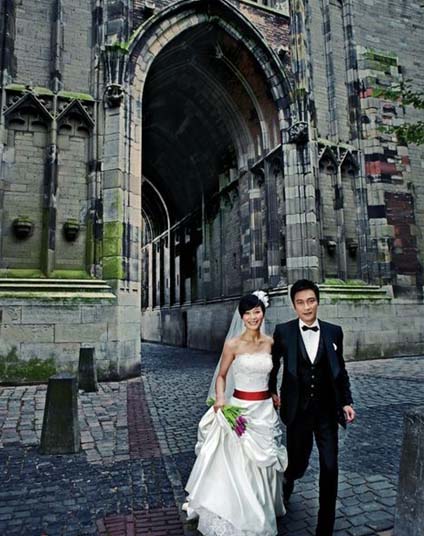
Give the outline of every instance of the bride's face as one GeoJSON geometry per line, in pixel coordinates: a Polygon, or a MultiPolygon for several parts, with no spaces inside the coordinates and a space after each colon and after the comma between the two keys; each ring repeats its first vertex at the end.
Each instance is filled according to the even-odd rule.
{"type": "Polygon", "coordinates": [[[258,306],[244,313],[242,319],[244,324],[247,329],[255,330],[259,330],[264,318],[264,314],[261,307],[258,306]]]}

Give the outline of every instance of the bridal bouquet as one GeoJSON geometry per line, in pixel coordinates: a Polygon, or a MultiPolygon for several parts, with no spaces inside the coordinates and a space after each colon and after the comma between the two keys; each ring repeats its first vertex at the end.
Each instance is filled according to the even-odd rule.
{"type": "MultiPolygon", "coordinates": [[[[227,421],[235,432],[239,437],[245,433],[246,429],[246,425],[247,421],[242,415],[244,408],[238,406],[230,405],[223,405],[222,412],[227,421]]],[[[215,399],[209,398],[207,401],[207,405],[210,407],[215,404],[215,399]]]]}

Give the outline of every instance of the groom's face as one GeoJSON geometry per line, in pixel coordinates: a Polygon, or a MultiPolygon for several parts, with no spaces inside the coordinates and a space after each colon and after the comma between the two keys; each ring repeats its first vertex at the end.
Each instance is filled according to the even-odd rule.
{"type": "Polygon", "coordinates": [[[316,320],[317,316],[318,305],[318,301],[313,290],[308,289],[297,292],[294,297],[294,308],[298,316],[305,324],[310,325],[316,320]]]}

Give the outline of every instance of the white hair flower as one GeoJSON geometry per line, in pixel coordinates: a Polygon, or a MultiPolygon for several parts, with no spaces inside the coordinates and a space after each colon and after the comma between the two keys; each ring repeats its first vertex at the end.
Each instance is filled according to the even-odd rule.
{"type": "Polygon", "coordinates": [[[267,309],[268,305],[269,307],[269,299],[267,294],[266,293],[266,292],[259,290],[255,291],[252,294],[258,297],[260,301],[262,301],[267,309]]]}

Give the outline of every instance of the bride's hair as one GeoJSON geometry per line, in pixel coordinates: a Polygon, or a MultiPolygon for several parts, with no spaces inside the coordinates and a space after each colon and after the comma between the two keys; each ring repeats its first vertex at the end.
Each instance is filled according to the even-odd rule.
{"type": "Polygon", "coordinates": [[[265,314],[265,305],[263,301],[257,296],[253,294],[249,294],[242,297],[239,302],[238,310],[241,318],[248,311],[256,307],[261,307],[263,313],[265,314]]]}

